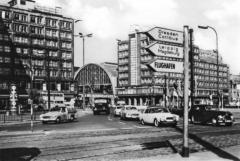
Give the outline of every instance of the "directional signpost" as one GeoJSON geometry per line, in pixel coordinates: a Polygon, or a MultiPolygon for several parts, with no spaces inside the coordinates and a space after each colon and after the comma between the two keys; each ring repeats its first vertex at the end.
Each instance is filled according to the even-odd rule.
{"type": "Polygon", "coordinates": [[[188,98],[189,70],[188,72],[189,65],[188,54],[189,50],[188,37],[189,31],[188,26],[184,26],[184,28],[183,32],[175,30],[158,27],[153,28],[146,33],[148,36],[155,40],[154,42],[145,48],[148,50],[157,57],[152,61],[148,63],[148,66],[156,72],[179,73],[185,74],[184,75],[184,109],[183,142],[183,147],[182,151],[183,153],[183,157],[189,157],[188,136],[188,98]],[[161,57],[167,57],[170,59],[168,60],[162,60],[161,57]],[[184,64],[183,62],[184,59],[184,64]]]}

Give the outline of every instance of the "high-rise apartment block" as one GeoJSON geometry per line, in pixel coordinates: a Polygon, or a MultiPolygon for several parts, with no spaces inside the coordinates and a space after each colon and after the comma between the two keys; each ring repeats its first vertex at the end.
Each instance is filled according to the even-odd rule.
{"type": "Polygon", "coordinates": [[[72,18],[66,17],[61,13],[61,8],[48,8],[39,6],[32,0],[12,0],[7,4],[0,4],[0,83],[0,107],[3,108],[8,105],[10,89],[11,84],[15,84],[18,97],[18,102],[25,104],[27,99],[30,88],[30,80],[33,80],[33,90],[37,93],[47,90],[47,83],[50,78],[50,88],[51,92],[58,91],[64,92],[66,97],[73,97],[73,91],[72,93],[74,70],[73,71],[74,63],[74,49],[73,51],[74,43],[73,37],[74,29],[74,21],[72,18]]]}

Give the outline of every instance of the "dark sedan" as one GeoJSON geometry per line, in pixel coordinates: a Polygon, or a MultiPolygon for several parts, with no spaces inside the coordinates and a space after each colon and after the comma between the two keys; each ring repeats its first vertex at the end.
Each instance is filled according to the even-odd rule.
{"type": "Polygon", "coordinates": [[[233,115],[231,112],[227,111],[221,111],[217,109],[213,108],[213,106],[205,105],[195,105],[189,112],[189,117],[192,123],[197,123],[206,124],[210,123],[213,125],[223,125],[230,126],[233,124],[234,120],[233,115]]]}

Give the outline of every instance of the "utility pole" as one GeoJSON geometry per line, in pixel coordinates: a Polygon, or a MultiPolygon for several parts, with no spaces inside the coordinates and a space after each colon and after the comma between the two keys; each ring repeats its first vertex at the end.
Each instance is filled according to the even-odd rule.
{"type": "Polygon", "coordinates": [[[168,91],[167,82],[167,77],[165,73],[164,77],[165,87],[165,93],[164,91],[165,97],[165,102],[164,100],[165,104],[165,109],[167,106],[167,89],[168,91]]]}
{"type": "Polygon", "coordinates": [[[49,67],[50,59],[49,52],[50,51],[46,50],[47,58],[47,84],[48,98],[48,109],[50,109],[50,71],[49,67]]]}
{"type": "Polygon", "coordinates": [[[191,83],[190,82],[191,88],[190,86],[191,91],[190,95],[191,101],[191,107],[193,107],[194,103],[194,96],[195,90],[194,85],[195,87],[194,74],[194,58],[193,43],[193,29],[189,29],[190,43],[190,48],[189,57],[191,73],[190,81],[191,83]]]}
{"type": "Polygon", "coordinates": [[[182,156],[185,157],[189,157],[189,153],[188,136],[188,107],[189,101],[188,97],[189,87],[189,28],[188,26],[184,26],[184,110],[183,127],[183,139],[182,156]]]}
{"type": "MultiPolygon", "coordinates": [[[[76,36],[80,36],[78,37],[82,38],[83,46],[83,67],[85,64],[85,37],[91,37],[94,35],[92,33],[84,35],[82,34],[84,33],[78,33],[80,34],[76,36]]],[[[85,83],[84,81],[83,88],[83,109],[85,109],[85,83]]]]}

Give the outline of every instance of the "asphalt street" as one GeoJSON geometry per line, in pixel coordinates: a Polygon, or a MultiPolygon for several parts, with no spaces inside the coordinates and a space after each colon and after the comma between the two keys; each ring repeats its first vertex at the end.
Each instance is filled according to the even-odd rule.
{"type": "MultiPolygon", "coordinates": [[[[160,127],[155,127],[151,125],[141,125],[137,120],[121,120],[117,117],[102,115],[93,115],[90,111],[74,122],[55,124],[44,124],[38,123],[34,125],[34,133],[29,132],[30,128],[30,124],[17,125],[2,127],[0,139],[1,145],[0,152],[4,160],[41,160],[107,160],[126,160],[153,156],[160,155],[164,156],[181,152],[182,144],[182,121],[181,119],[177,127],[170,127],[166,126],[160,127]]],[[[190,153],[193,153],[201,151],[211,151],[220,157],[232,160],[237,159],[228,152],[222,150],[223,148],[230,147],[234,145],[240,145],[240,132],[239,123],[230,127],[203,125],[195,125],[189,124],[189,141],[190,153]]]]}

